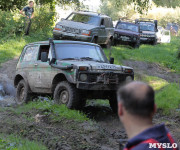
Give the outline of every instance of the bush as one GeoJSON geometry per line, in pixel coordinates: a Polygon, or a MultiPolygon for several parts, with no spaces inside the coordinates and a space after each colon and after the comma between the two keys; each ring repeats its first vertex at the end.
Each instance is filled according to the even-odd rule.
{"type": "MultiPolygon", "coordinates": [[[[4,38],[15,36],[21,34],[23,34],[24,26],[24,18],[19,12],[19,10],[9,11],[4,11],[0,10],[0,30],[1,34],[0,35],[1,41],[3,37],[4,38]]],[[[41,7],[36,9],[35,12],[35,16],[32,20],[31,33],[33,33],[41,31],[46,31],[44,32],[51,30],[55,20],[55,12],[51,11],[50,7],[49,5],[45,5],[41,7]]]]}

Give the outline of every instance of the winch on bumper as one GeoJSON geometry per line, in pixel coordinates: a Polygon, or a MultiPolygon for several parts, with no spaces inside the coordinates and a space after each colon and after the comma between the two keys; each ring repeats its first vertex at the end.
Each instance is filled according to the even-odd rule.
{"type": "Polygon", "coordinates": [[[125,83],[126,81],[128,82],[134,80],[134,73],[129,74],[127,73],[116,73],[109,71],[110,72],[105,72],[101,73],[97,72],[79,72],[78,76],[77,87],[78,89],[89,90],[117,90],[117,89],[120,85],[125,83]]]}

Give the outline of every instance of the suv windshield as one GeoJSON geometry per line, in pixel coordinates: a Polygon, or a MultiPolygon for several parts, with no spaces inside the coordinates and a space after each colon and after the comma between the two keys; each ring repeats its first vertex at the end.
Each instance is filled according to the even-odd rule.
{"type": "Polygon", "coordinates": [[[72,13],[66,20],[74,21],[75,22],[79,22],[87,24],[95,25],[98,26],[99,25],[99,21],[100,21],[99,17],[93,16],[82,14],[72,13]]]}
{"type": "Polygon", "coordinates": [[[134,32],[138,32],[138,26],[136,25],[125,23],[119,23],[116,28],[118,29],[129,30],[134,32]]]}
{"type": "Polygon", "coordinates": [[[106,57],[99,46],[88,45],[82,44],[57,44],[55,45],[56,53],[56,58],[59,60],[74,60],[72,59],[81,60],[95,61],[104,62],[108,62],[106,57]]]}
{"type": "Polygon", "coordinates": [[[150,24],[146,23],[140,23],[140,30],[143,31],[150,31],[154,32],[155,30],[155,25],[151,23],[150,24]]]}

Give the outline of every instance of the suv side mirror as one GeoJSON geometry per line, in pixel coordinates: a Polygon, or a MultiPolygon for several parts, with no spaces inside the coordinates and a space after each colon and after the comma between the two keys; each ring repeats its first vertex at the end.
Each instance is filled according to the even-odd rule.
{"type": "Polygon", "coordinates": [[[41,52],[41,61],[43,62],[47,62],[48,60],[48,56],[47,52],[41,52]]]}
{"type": "Polygon", "coordinates": [[[110,64],[114,64],[114,58],[112,57],[110,57],[110,61],[109,59],[110,64]]]}
{"type": "Polygon", "coordinates": [[[105,25],[101,25],[100,28],[101,29],[105,29],[105,25]]]}

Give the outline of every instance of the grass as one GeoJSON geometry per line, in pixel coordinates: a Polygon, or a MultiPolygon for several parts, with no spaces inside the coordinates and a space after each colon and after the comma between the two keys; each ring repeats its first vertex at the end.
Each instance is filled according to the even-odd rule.
{"type": "Polygon", "coordinates": [[[179,108],[180,110],[180,87],[179,85],[175,83],[172,83],[168,85],[156,94],[156,101],[158,108],[162,108],[164,113],[167,114],[171,114],[174,110],[179,108]]]}
{"type": "Polygon", "coordinates": [[[48,38],[52,37],[52,33],[48,32],[50,33],[45,33],[45,34],[42,32],[38,32],[40,33],[33,34],[29,36],[19,36],[12,38],[8,39],[5,41],[1,41],[0,44],[0,64],[11,59],[15,57],[18,57],[20,55],[22,50],[25,45],[30,43],[44,40],[48,40],[48,38]]]}
{"type": "Polygon", "coordinates": [[[0,149],[3,150],[47,150],[47,148],[39,143],[39,142],[30,141],[26,139],[23,138],[23,139],[17,136],[11,135],[6,135],[0,134],[0,149]]]}
{"type": "Polygon", "coordinates": [[[159,91],[160,90],[169,84],[167,81],[161,78],[153,76],[143,75],[137,75],[136,73],[135,80],[136,80],[145,82],[152,86],[155,91],[159,91]]]}
{"type": "Polygon", "coordinates": [[[42,112],[46,115],[50,115],[51,119],[55,121],[59,121],[63,119],[73,120],[82,122],[85,121],[90,120],[84,114],[79,111],[69,109],[64,105],[59,105],[55,104],[51,101],[32,101],[34,102],[29,102],[28,104],[21,106],[20,106],[17,108],[12,110],[16,113],[19,114],[28,112],[34,109],[40,110],[42,112]]]}
{"type": "MultiPolygon", "coordinates": [[[[116,58],[115,59],[115,63],[118,64],[122,64],[122,59],[144,61],[154,63],[158,63],[163,66],[167,67],[178,72],[180,72],[180,59],[178,59],[178,53],[180,46],[180,38],[178,37],[173,37],[171,43],[169,44],[159,44],[155,46],[149,45],[141,45],[139,49],[130,49],[126,47],[119,46],[115,47],[112,48],[112,57],[116,58]]],[[[105,50],[105,51],[108,57],[108,50],[105,50]]]]}

